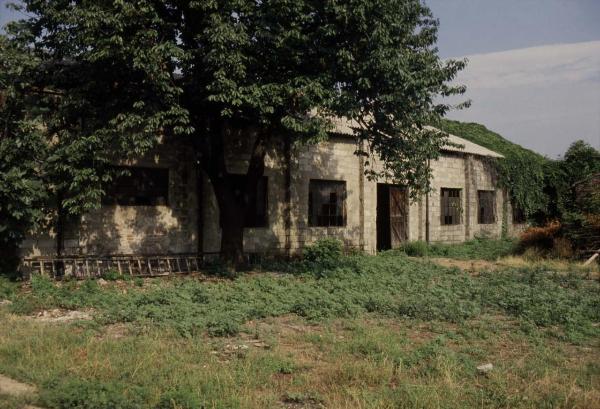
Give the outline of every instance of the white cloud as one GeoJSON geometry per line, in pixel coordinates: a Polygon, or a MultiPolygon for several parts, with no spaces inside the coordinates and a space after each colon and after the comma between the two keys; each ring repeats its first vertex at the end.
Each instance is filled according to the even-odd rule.
{"type": "Polygon", "coordinates": [[[465,71],[461,75],[458,81],[466,81],[472,88],[501,88],[521,86],[549,86],[566,82],[579,82],[591,80],[600,80],[600,40],[582,43],[550,45],[485,54],[467,56],[469,63],[465,71]]]}
{"type": "Polygon", "coordinates": [[[450,118],[481,123],[518,143],[553,157],[564,152],[570,143],[577,139],[583,139],[600,149],[600,40],[570,44],[559,44],[467,56],[469,63],[466,69],[457,77],[457,82],[468,86],[466,97],[472,99],[473,105],[468,110],[452,112],[450,118]]]}

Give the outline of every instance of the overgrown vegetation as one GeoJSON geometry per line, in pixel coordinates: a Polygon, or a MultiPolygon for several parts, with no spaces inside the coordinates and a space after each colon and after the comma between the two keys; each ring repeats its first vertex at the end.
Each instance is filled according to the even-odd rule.
{"type": "MultiPolygon", "coordinates": [[[[12,312],[30,314],[41,309],[58,307],[69,309],[94,308],[101,323],[130,322],[142,329],[149,326],[175,329],[181,336],[194,336],[206,332],[215,336],[235,335],[244,323],[252,320],[294,313],[311,321],[334,318],[355,317],[368,312],[388,317],[409,317],[419,319],[458,322],[477,317],[484,313],[501,313],[542,326],[558,325],[571,336],[575,337],[599,333],[592,323],[599,321],[598,285],[577,276],[571,276],[534,269],[516,269],[500,273],[483,272],[476,278],[466,273],[412,260],[396,252],[390,252],[377,256],[339,256],[335,266],[328,264],[318,267],[316,274],[299,271],[299,276],[266,274],[255,277],[242,277],[232,281],[222,280],[203,282],[191,277],[149,283],[139,290],[135,284],[121,283],[127,288],[124,295],[119,286],[103,288],[94,281],[55,283],[38,276],[32,278],[30,292],[11,297],[14,302],[10,307],[12,312]]],[[[469,245],[458,252],[451,247],[432,247],[432,252],[468,257],[469,245]]]]}
{"type": "Polygon", "coordinates": [[[429,245],[425,242],[421,241],[406,242],[399,249],[409,256],[423,257],[427,256],[438,257],[446,257],[466,260],[471,259],[494,260],[514,254],[517,248],[517,244],[516,240],[507,238],[498,240],[483,238],[478,238],[457,244],[450,244],[434,243],[429,245]]]}
{"type": "MultiPolygon", "coordinates": [[[[15,283],[0,280],[0,296],[14,302],[0,308],[0,324],[10,330],[0,332],[0,372],[39,385],[42,391],[36,403],[51,409],[140,408],[251,408],[296,406],[342,408],[352,401],[355,406],[371,408],[442,408],[497,407],[532,408],[552,402],[549,407],[592,407],[599,402],[600,371],[594,359],[600,330],[600,283],[580,273],[525,266],[474,275],[408,257],[397,250],[371,256],[338,254],[338,245],[321,243],[309,251],[311,262],[320,272],[306,271],[307,263],[290,263],[295,274],[264,273],[240,276],[234,279],[187,277],[144,281],[142,287],[131,281],[54,282],[35,276],[29,286],[17,287],[15,283]],[[29,314],[47,308],[91,309],[95,321],[72,324],[45,324],[10,314],[29,314]],[[476,365],[493,361],[495,369],[488,375],[477,374],[476,365]],[[569,387],[575,383],[581,392],[573,394],[569,387]]],[[[480,249],[492,245],[482,240],[465,246],[480,249]]],[[[460,257],[466,253],[458,252],[448,245],[448,254],[460,257]]]]}
{"type": "MultiPolygon", "coordinates": [[[[600,172],[600,152],[590,145],[582,141],[576,141],[568,149],[561,160],[551,160],[511,142],[482,125],[448,120],[442,120],[437,126],[443,130],[503,154],[505,158],[494,161],[499,174],[500,185],[507,188],[513,204],[524,211],[529,220],[540,226],[547,226],[549,231],[556,225],[560,226],[553,236],[550,244],[545,242],[534,245],[532,250],[565,257],[585,255],[587,250],[596,249],[600,246],[600,220],[597,215],[600,208],[600,190],[598,183],[600,172]]],[[[529,238],[523,242],[522,247],[527,243],[534,243],[529,238]]],[[[535,236],[534,231],[529,236],[535,236]]]]}
{"type": "Polygon", "coordinates": [[[529,216],[537,212],[543,212],[547,209],[549,202],[547,194],[545,190],[546,168],[548,161],[545,157],[510,141],[498,134],[477,123],[466,123],[450,120],[443,120],[436,125],[442,130],[458,136],[502,154],[505,158],[495,161],[499,174],[499,182],[508,189],[512,201],[529,216]]]}

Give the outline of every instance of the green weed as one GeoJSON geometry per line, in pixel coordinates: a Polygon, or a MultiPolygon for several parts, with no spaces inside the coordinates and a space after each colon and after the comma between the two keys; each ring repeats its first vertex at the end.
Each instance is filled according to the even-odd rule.
{"type": "Polygon", "coordinates": [[[174,328],[181,336],[194,336],[206,332],[214,336],[232,336],[248,321],[294,313],[311,321],[335,318],[349,318],[371,313],[384,317],[410,318],[458,323],[487,314],[501,313],[547,328],[558,326],[563,335],[572,340],[585,338],[600,333],[596,323],[600,322],[599,284],[579,274],[552,274],[540,269],[523,267],[497,272],[483,272],[477,277],[462,272],[410,259],[396,252],[388,252],[375,256],[341,256],[336,267],[328,269],[328,273],[317,277],[312,273],[289,275],[262,274],[257,276],[242,276],[234,280],[205,282],[192,277],[152,281],[140,288],[130,282],[126,295],[116,286],[99,287],[95,281],[55,283],[41,277],[34,277],[31,283],[31,292],[18,296],[11,308],[13,312],[28,313],[44,308],[94,308],[97,312],[97,319],[103,323],[129,322],[140,328],[174,328]]]}

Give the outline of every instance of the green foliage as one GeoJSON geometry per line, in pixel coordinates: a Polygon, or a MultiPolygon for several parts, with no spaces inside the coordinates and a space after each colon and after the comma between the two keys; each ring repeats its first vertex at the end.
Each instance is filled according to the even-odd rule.
{"type": "Polygon", "coordinates": [[[176,390],[165,393],[161,398],[159,402],[154,409],[196,409],[204,407],[196,394],[190,391],[186,390],[176,390]]]}
{"type": "Polygon", "coordinates": [[[499,175],[499,182],[508,189],[511,200],[529,216],[537,212],[544,212],[548,205],[548,198],[545,191],[546,167],[550,163],[548,159],[534,152],[509,141],[482,125],[474,123],[465,123],[449,120],[443,120],[436,124],[441,130],[458,136],[502,154],[505,158],[494,161],[499,175]]]}
{"type": "Polygon", "coordinates": [[[493,261],[503,257],[516,254],[517,248],[517,242],[513,239],[502,239],[498,240],[482,238],[478,238],[457,244],[443,244],[439,243],[433,244],[429,247],[429,256],[438,256],[465,260],[476,259],[480,259],[493,261]]]}
{"type": "Polygon", "coordinates": [[[109,281],[115,281],[124,277],[117,271],[115,270],[110,270],[105,272],[101,275],[102,280],[103,279],[109,281]]]}
{"type": "Polygon", "coordinates": [[[423,241],[410,241],[403,243],[400,249],[405,252],[408,256],[419,257],[423,257],[427,256],[429,251],[429,247],[427,243],[423,241]]]}
{"type": "Polygon", "coordinates": [[[28,109],[29,100],[22,98],[23,88],[29,85],[29,79],[23,76],[36,62],[31,55],[0,35],[0,213],[0,274],[15,276],[18,261],[17,254],[18,245],[29,230],[36,227],[42,220],[44,214],[43,210],[47,197],[47,188],[43,183],[41,169],[47,148],[43,142],[42,133],[36,120],[38,111],[28,109]]]}
{"type": "Polygon", "coordinates": [[[15,298],[14,303],[10,306],[14,312],[28,314],[43,308],[55,308],[76,309],[98,304],[103,305],[110,303],[113,296],[113,291],[103,291],[95,280],[88,280],[81,282],[71,281],[58,284],[54,282],[49,278],[42,276],[36,275],[31,277],[31,293],[15,298]]]}
{"type": "Polygon", "coordinates": [[[440,60],[436,46],[438,23],[427,6],[419,0],[324,1],[241,2],[236,0],[191,2],[139,0],[135,2],[46,2],[23,0],[21,6],[25,19],[11,25],[4,39],[20,58],[9,73],[9,81],[33,85],[10,97],[27,112],[39,112],[38,128],[48,152],[42,163],[57,213],[76,216],[100,205],[104,184],[112,179],[108,167],[116,160],[140,156],[157,144],[159,134],[183,144],[195,155],[214,186],[224,223],[233,225],[223,229],[224,251],[234,251],[239,258],[245,203],[232,203],[233,179],[225,170],[225,138],[242,140],[245,146],[252,146],[246,186],[247,197],[252,198],[263,168],[266,149],[289,137],[299,143],[312,143],[326,139],[332,127],[331,116],[344,116],[361,124],[355,135],[359,155],[376,152],[384,165],[381,172],[369,166],[369,176],[388,176],[411,187],[411,196],[426,188],[430,175],[427,160],[436,158],[445,142],[443,136],[422,127],[444,115],[450,107],[435,97],[462,94],[465,87],[450,85],[466,61],[440,60]]]}
{"type": "Polygon", "coordinates": [[[316,278],[312,274],[296,275],[262,275],[215,282],[205,282],[192,278],[151,282],[140,291],[132,282],[126,295],[118,288],[101,288],[93,282],[58,284],[39,278],[32,280],[31,292],[17,297],[11,308],[14,312],[28,313],[41,308],[95,308],[101,322],[129,322],[140,328],[170,328],[187,337],[207,332],[215,336],[230,336],[236,334],[246,321],[293,313],[312,321],[334,318],[355,317],[367,312],[386,317],[462,322],[487,314],[503,313],[542,327],[561,326],[572,339],[598,334],[595,324],[600,320],[598,296],[599,283],[577,275],[552,274],[540,269],[526,268],[480,274],[477,278],[455,269],[448,269],[407,258],[398,252],[386,252],[376,256],[341,257],[337,268],[332,273],[316,278]]]}
{"type": "Polygon", "coordinates": [[[128,391],[124,383],[116,382],[104,382],[73,379],[65,382],[55,381],[45,387],[40,399],[44,406],[53,409],[140,409],[144,408],[143,401],[138,391],[128,391]]]}
{"type": "Polygon", "coordinates": [[[409,256],[420,257],[432,256],[435,257],[444,257],[467,260],[472,259],[494,260],[514,254],[517,250],[517,242],[513,239],[502,239],[498,240],[483,238],[478,238],[461,243],[455,244],[434,243],[429,245],[425,242],[421,241],[411,241],[403,243],[399,249],[409,256]]]}
{"type": "Polygon", "coordinates": [[[559,209],[563,215],[568,213],[585,214],[598,214],[600,211],[600,188],[593,185],[594,181],[588,181],[592,176],[600,174],[600,152],[590,145],[585,142],[580,140],[571,144],[564,156],[563,160],[558,162],[559,169],[557,172],[561,181],[556,180],[557,200],[559,209]],[[578,196],[578,188],[582,190],[578,196]],[[586,182],[591,185],[586,187],[586,182]]]}
{"type": "Polygon", "coordinates": [[[0,276],[0,300],[2,299],[6,299],[10,300],[17,291],[18,287],[18,284],[14,282],[9,280],[8,278],[0,276]]]}
{"type": "Polygon", "coordinates": [[[303,250],[303,255],[304,259],[310,266],[314,266],[323,269],[329,269],[335,267],[343,255],[343,244],[341,241],[334,238],[325,238],[317,240],[314,244],[306,246],[303,250]]]}

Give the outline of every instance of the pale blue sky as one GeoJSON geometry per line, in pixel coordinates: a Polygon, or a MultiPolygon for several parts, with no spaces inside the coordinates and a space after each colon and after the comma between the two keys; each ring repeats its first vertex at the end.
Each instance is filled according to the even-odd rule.
{"type": "MultiPolygon", "coordinates": [[[[467,97],[474,102],[470,109],[450,113],[449,118],[481,123],[511,140],[551,157],[559,156],[575,139],[584,139],[600,150],[600,0],[425,0],[440,21],[438,48],[443,58],[468,56],[470,63],[458,80],[468,86],[467,97]]],[[[0,26],[15,18],[15,14],[4,7],[10,0],[0,0],[0,26]]]]}
{"type": "Polygon", "coordinates": [[[441,57],[454,57],[559,43],[570,43],[594,40],[600,40],[600,0],[425,0],[426,4],[431,8],[435,16],[440,19],[438,46],[441,57]]]}
{"type": "Polygon", "coordinates": [[[562,154],[574,140],[583,139],[600,150],[600,0],[425,0],[440,21],[438,48],[442,57],[467,57],[470,63],[457,80],[469,87],[466,96],[474,102],[469,109],[449,113],[449,118],[472,122],[479,122],[517,143],[552,157],[562,154]]]}

